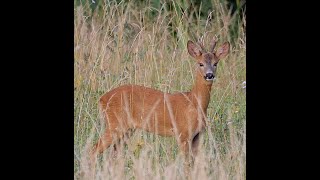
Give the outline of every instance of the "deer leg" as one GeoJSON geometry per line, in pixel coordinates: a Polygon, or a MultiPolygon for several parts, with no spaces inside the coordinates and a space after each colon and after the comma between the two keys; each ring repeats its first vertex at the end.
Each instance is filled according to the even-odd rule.
{"type": "Polygon", "coordinates": [[[114,158],[117,157],[118,154],[120,149],[124,147],[127,144],[129,136],[130,136],[129,132],[125,132],[127,131],[123,132],[118,132],[118,138],[113,145],[114,150],[113,152],[113,156],[114,158]]]}
{"type": "Polygon", "coordinates": [[[184,156],[186,162],[188,163],[190,160],[191,151],[190,140],[185,138],[181,138],[179,142],[178,143],[180,149],[184,156]]]}
{"type": "Polygon", "coordinates": [[[97,143],[96,143],[92,149],[91,154],[91,156],[95,156],[101,153],[106,149],[112,144],[112,137],[111,132],[108,128],[105,133],[101,136],[97,143]]]}
{"type": "Polygon", "coordinates": [[[198,153],[199,147],[200,137],[200,133],[199,133],[195,135],[192,141],[192,147],[191,145],[192,151],[192,155],[194,159],[198,153]]]}
{"type": "Polygon", "coordinates": [[[186,140],[182,140],[178,142],[179,146],[180,149],[184,156],[184,173],[186,178],[190,177],[191,168],[191,164],[192,164],[190,160],[191,160],[190,152],[191,148],[189,141],[190,142],[189,140],[185,139],[186,140]]]}
{"type": "Polygon", "coordinates": [[[110,129],[107,129],[105,133],[103,135],[94,146],[91,151],[90,158],[90,162],[89,166],[95,168],[95,165],[97,161],[97,156],[102,153],[108,148],[111,146],[113,148],[110,152],[111,154],[110,158],[111,158],[115,159],[118,155],[120,148],[127,142],[123,141],[125,139],[126,133],[121,132],[117,131],[112,131],[111,133],[110,129]],[[123,142],[123,144],[120,143],[123,142]]]}
{"type": "Polygon", "coordinates": [[[112,138],[111,133],[109,129],[107,129],[105,133],[102,135],[98,141],[93,147],[90,152],[90,157],[89,166],[93,173],[95,172],[95,166],[97,159],[97,155],[101,153],[112,144],[112,138]]]}

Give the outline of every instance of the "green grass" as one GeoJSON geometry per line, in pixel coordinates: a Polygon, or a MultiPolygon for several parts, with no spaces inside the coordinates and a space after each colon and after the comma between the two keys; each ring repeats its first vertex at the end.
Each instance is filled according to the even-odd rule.
{"type": "MultiPolygon", "coordinates": [[[[211,0],[215,8],[210,12],[213,17],[208,19],[197,15],[197,11],[189,11],[185,14],[169,8],[168,3],[177,7],[183,6],[173,1],[168,1],[163,6],[163,0],[155,16],[150,13],[153,5],[136,6],[132,1],[117,3],[113,1],[100,2],[100,10],[92,11],[86,6],[75,6],[74,15],[74,78],[74,144],[74,169],[75,179],[90,179],[88,175],[79,173],[90,171],[86,166],[86,150],[96,142],[105,125],[100,122],[97,103],[100,96],[114,88],[126,84],[136,84],[154,88],[162,91],[171,93],[190,90],[194,82],[194,74],[195,62],[187,52],[186,44],[189,39],[194,41],[203,36],[207,47],[213,36],[217,36],[219,40],[217,47],[225,41],[231,41],[231,50],[229,55],[219,63],[216,78],[213,84],[207,115],[209,122],[201,143],[201,149],[191,172],[191,179],[246,179],[246,93],[242,83],[246,78],[246,53],[245,14],[241,20],[238,14],[231,16],[225,4],[217,0],[211,0]]],[[[182,160],[178,154],[179,150],[175,138],[163,137],[137,130],[132,136],[129,143],[121,150],[122,154],[114,160],[110,158],[110,150],[106,151],[101,158],[96,173],[96,179],[184,179],[182,160]]]]}

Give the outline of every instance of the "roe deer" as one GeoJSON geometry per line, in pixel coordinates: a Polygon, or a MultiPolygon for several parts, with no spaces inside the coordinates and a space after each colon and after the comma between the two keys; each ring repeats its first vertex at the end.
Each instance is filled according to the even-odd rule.
{"type": "Polygon", "coordinates": [[[173,94],[168,93],[164,93],[158,90],[142,86],[134,85],[124,85],[116,88],[108,92],[101,97],[99,103],[103,118],[106,122],[106,128],[104,133],[91,151],[91,156],[95,156],[102,152],[112,144],[116,145],[118,141],[122,139],[130,129],[140,129],[164,136],[175,136],[180,149],[185,155],[192,156],[196,155],[199,142],[199,135],[206,126],[206,115],[210,97],[211,86],[215,77],[217,65],[220,59],[225,57],[229,52],[229,43],[226,42],[214,52],[216,41],[214,38],[209,52],[206,51],[202,44],[197,45],[191,41],[187,41],[187,47],[189,54],[197,61],[196,76],[196,82],[190,92],[181,92],[173,94]]]}

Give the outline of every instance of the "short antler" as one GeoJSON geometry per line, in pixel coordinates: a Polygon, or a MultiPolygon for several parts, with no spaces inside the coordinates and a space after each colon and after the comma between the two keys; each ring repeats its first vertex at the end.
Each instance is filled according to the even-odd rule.
{"type": "Polygon", "coordinates": [[[212,43],[210,51],[212,54],[214,51],[214,47],[215,49],[216,43],[217,41],[215,37],[213,37],[212,41],[211,45],[212,43]]]}
{"type": "Polygon", "coordinates": [[[202,52],[207,52],[204,46],[202,38],[199,38],[198,43],[197,43],[200,47],[202,52]]]}
{"type": "MultiPolygon", "coordinates": [[[[197,43],[200,47],[202,52],[207,52],[204,46],[204,44],[202,38],[199,38],[198,42],[197,43]]],[[[211,47],[210,52],[213,53],[214,51],[214,49],[216,45],[217,40],[214,36],[211,43],[211,47]]]]}

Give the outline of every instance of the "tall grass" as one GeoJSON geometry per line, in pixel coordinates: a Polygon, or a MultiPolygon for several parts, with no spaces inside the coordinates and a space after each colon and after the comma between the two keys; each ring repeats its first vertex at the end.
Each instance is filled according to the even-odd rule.
{"type": "Polygon", "coordinates": [[[246,179],[246,93],[242,84],[246,79],[246,59],[245,13],[240,20],[238,13],[232,16],[226,5],[218,0],[212,0],[213,10],[209,12],[208,18],[202,18],[196,10],[181,11],[183,8],[182,1],[162,1],[157,10],[149,3],[136,7],[132,0],[118,3],[114,1],[100,2],[100,10],[92,11],[87,4],[75,6],[74,13],[74,89],[74,173],[75,179],[91,179],[93,173],[96,179],[184,179],[183,163],[178,153],[178,147],[174,138],[160,136],[137,130],[129,139],[129,143],[121,148],[121,154],[114,159],[111,150],[107,150],[100,159],[96,171],[91,172],[87,165],[87,150],[97,141],[98,137],[103,131],[105,124],[99,117],[97,102],[104,93],[118,86],[126,84],[136,84],[154,88],[166,92],[172,93],[182,91],[189,91],[194,83],[194,73],[195,61],[189,56],[185,45],[189,39],[195,41],[201,36],[208,46],[211,38],[217,36],[219,40],[217,47],[226,40],[231,42],[231,51],[227,57],[219,62],[216,78],[213,84],[209,106],[207,112],[209,123],[202,138],[200,150],[190,174],[190,179],[246,179]]]}

